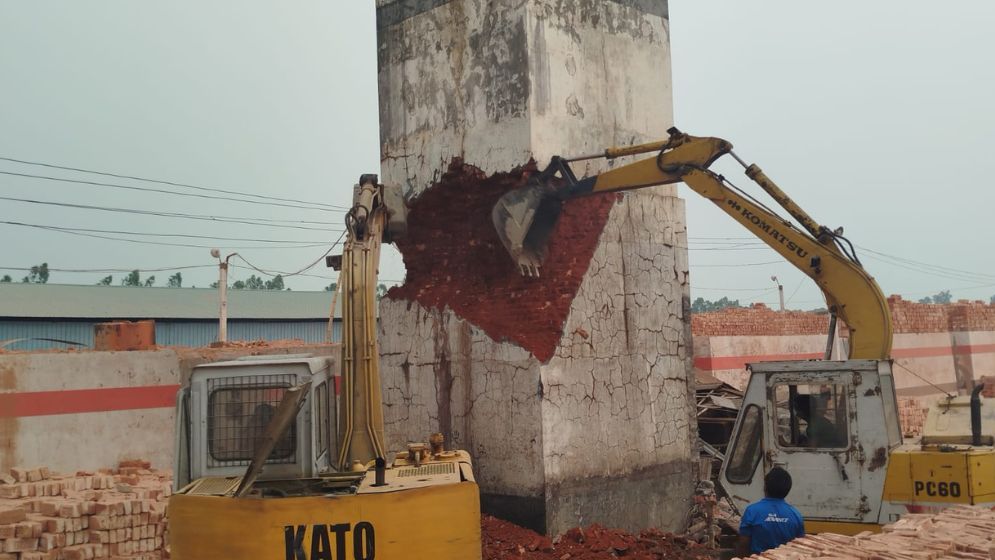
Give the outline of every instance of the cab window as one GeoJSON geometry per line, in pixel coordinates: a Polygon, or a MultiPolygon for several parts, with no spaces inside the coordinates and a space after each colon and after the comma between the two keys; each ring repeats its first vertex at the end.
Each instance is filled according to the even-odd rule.
{"type": "MultiPolygon", "coordinates": [[[[261,444],[265,431],[288,387],[284,386],[232,386],[213,390],[208,397],[208,447],[211,466],[229,466],[247,464],[252,458],[257,446],[261,444]]],[[[290,430],[281,436],[267,462],[293,462],[296,445],[296,426],[292,425],[290,430]]]]}
{"type": "Polygon", "coordinates": [[[754,403],[746,407],[735,438],[731,452],[730,459],[726,472],[726,477],[729,482],[736,484],[745,484],[751,481],[762,455],[762,416],[760,408],[754,403]]]}
{"type": "Polygon", "coordinates": [[[778,446],[786,448],[846,448],[848,444],[847,413],[847,402],[845,386],[838,384],[796,384],[782,383],[775,386],[774,395],[775,433],[778,446]]]}

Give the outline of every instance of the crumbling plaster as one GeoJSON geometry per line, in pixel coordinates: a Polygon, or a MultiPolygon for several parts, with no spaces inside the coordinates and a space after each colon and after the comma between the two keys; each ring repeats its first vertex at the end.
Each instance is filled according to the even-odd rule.
{"type": "MultiPolygon", "coordinates": [[[[550,533],[580,522],[613,521],[587,494],[592,486],[632,483],[630,493],[620,492],[610,499],[624,501],[640,494],[666,495],[667,507],[633,501],[633,514],[615,525],[678,528],[690,497],[690,469],[694,434],[684,206],[671,185],[627,194],[613,208],[590,267],[573,302],[556,355],[545,365],[515,345],[493,340],[446,309],[425,309],[413,302],[384,300],[381,304],[381,333],[388,437],[394,447],[449,425],[452,441],[473,453],[482,492],[524,496],[545,495],[550,533]]],[[[379,1],[381,11],[400,4],[429,9],[379,29],[382,162],[383,180],[402,184],[410,200],[432,185],[453,158],[459,157],[489,173],[508,170],[533,158],[542,165],[553,155],[599,151],[609,145],[643,142],[660,137],[673,122],[668,19],[631,3],[602,0],[455,0],[448,2],[379,1]]],[[[592,162],[576,169],[579,176],[604,169],[604,163],[592,162]]]]}

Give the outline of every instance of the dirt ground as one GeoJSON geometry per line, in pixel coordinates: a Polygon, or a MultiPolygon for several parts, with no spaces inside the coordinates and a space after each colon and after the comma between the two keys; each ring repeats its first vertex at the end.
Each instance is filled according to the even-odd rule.
{"type": "Polygon", "coordinates": [[[714,552],[681,537],[654,530],[646,530],[636,535],[595,525],[572,529],[554,541],[529,530],[490,516],[482,516],[483,560],[517,559],[532,560],[604,560],[618,558],[627,558],[635,560],[694,560],[714,558],[714,552]]]}

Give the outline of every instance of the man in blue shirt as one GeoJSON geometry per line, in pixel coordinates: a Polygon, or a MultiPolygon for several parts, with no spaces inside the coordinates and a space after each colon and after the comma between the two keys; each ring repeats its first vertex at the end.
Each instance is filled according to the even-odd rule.
{"type": "Polygon", "coordinates": [[[766,475],[764,481],[765,498],[748,506],[743,514],[740,529],[740,536],[737,549],[738,556],[744,557],[777,547],[805,534],[803,518],[796,508],[787,503],[784,499],[790,491],[792,483],[789,473],[781,467],[774,467],[766,475]]]}

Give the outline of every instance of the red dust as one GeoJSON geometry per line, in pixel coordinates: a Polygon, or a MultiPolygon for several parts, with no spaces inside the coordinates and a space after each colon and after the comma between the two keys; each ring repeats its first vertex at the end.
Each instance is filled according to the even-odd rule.
{"type": "Polygon", "coordinates": [[[493,339],[511,341],[530,351],[543,363],[551,358],[560,339],[570,307],[589,265],[612,206],[618,199],[618,194],[596,195],[567,201],[549,240],[548,253],[539,278],[523,277],[500,241],[491,221],[491,210],[499,198],[508,191],[524,186],[536,168],[534,162],[506,173],[488,176],[479,169],[455,159],[439,181],[412,202],[408,216],[408,236],[395,242],[403,255],[407,271],[406,283],[390,290],[387,295],[391,299],[415,301],[427,308],[450,308],[459,316],[482,329],[493,339]]]}
{"type": "Polygon", "coordinates": [[[637,560],[698,560],[714,558],[715,551],[689,541],[685,538],[651,529],[635,534],[594,525],[584,528],[572,529],[554,541],[546,537],[499,519],[484,515],[482,519],[482,534],[483,560],[521,559],[526,560],[604,560],[622,557],[637,560]]]}

